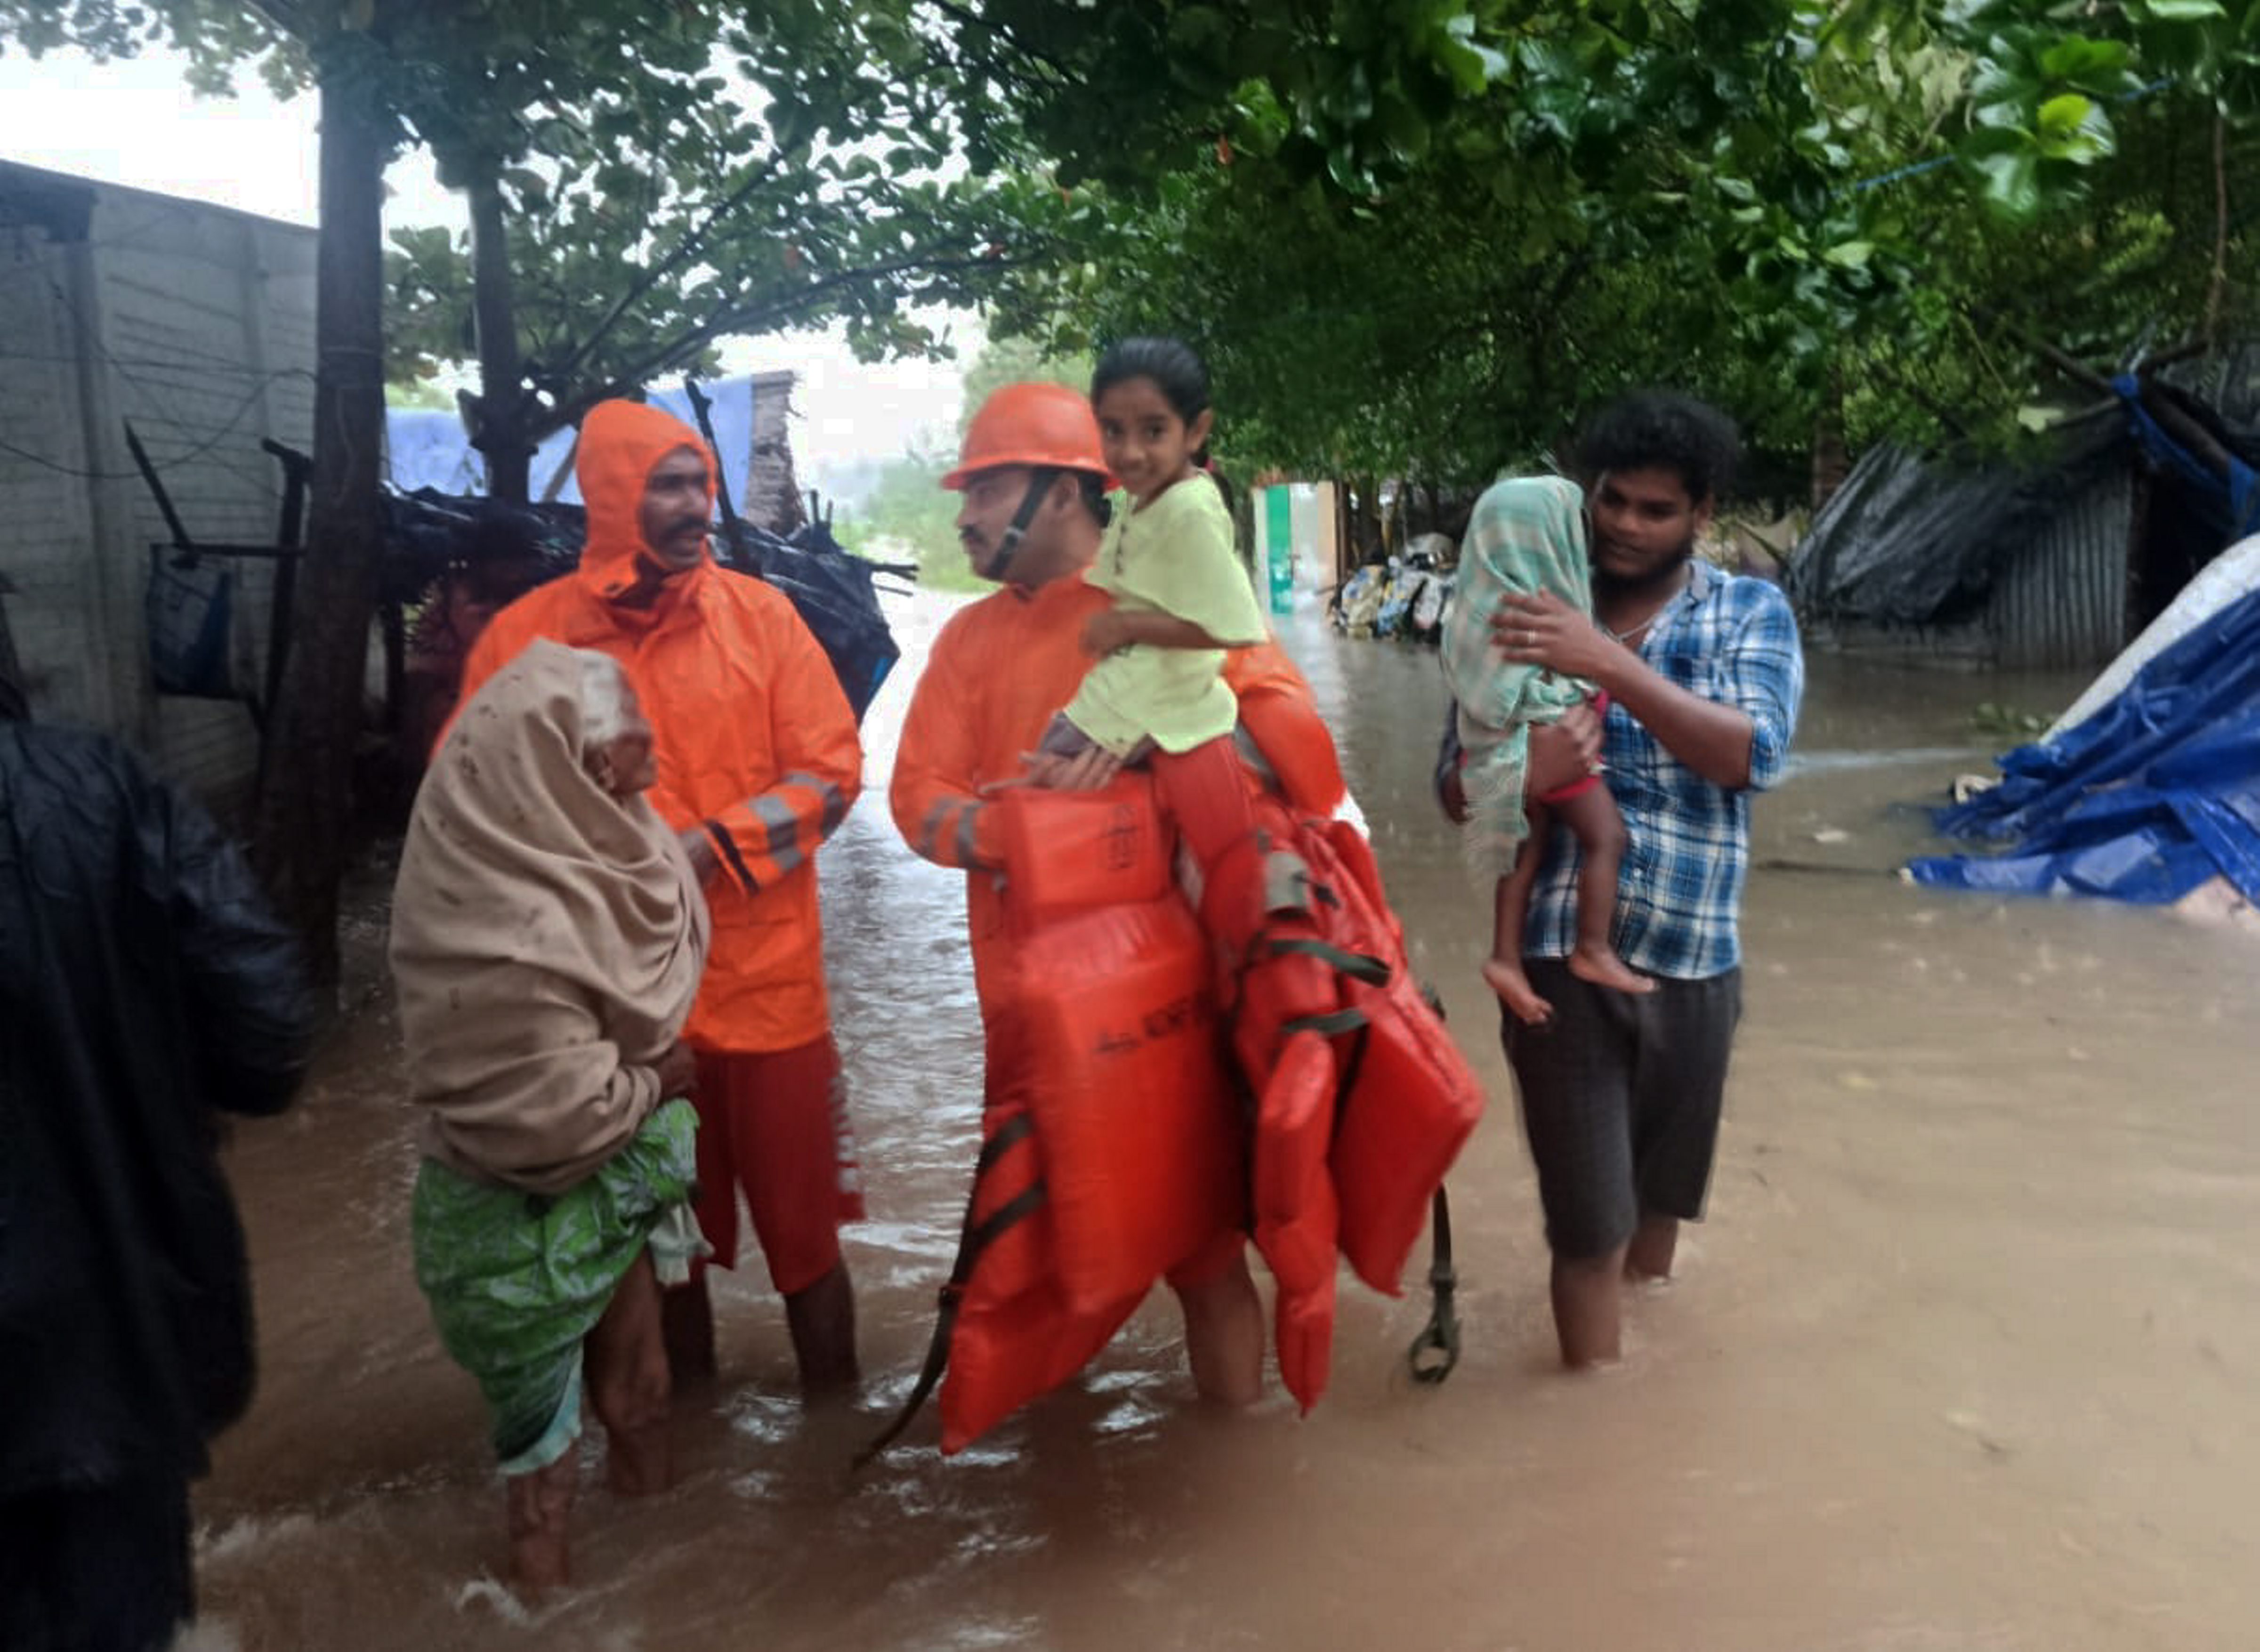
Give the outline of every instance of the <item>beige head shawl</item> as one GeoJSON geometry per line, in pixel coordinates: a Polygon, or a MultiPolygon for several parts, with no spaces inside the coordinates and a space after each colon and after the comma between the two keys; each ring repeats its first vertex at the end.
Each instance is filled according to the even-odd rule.
{"type": "Polygon", "coordinates": [[[489,681],[457,718],[418,794],[395,890],[390,949],[413,1098],[433,1109],[426,1150],[459,1168],[537,1191],[558,1192],[581,1180],[627,1141],[662,1099],[653,1065],[680,1033],[697,990],[710,937],[707,910],[683,849],[643,797],[616,799],[590,778],[583,755],[617,721],[617,681],[585,653],[537,640],[489,681]]]}

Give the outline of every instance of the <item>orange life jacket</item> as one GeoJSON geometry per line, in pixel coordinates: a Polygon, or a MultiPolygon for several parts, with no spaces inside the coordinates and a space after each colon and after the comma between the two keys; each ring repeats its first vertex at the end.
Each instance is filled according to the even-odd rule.
{"type": "Polygon", "coordinates": [[[1003,906],[1012,940],[1006,975],[991,983],[985,1011],[989,1079],[970,1231],[992,1224],[959,1298],[941,1401],[945,1451],[955,1451],[1011,1411],[1071,1376],[1111,1336],[1155,1282],[1246,1224],[1245,1134],[1236,1092],[1217,1054],[1222,1038],[1209,944],[1172,879],[1172,840],[1146,776],[1131,773],[1098,793],[1010,790],[996,799],[998,832],[1007,869],[1003,906]]]}
{"type": "Polygon", "coordinates": [[[1262,804],[1258,835],[1212,869],[1197,924],[1172,881],[1171,836],[1147,778],[1130,773],[1097,793],[1009,790],[993,800],[1010,942],[986,1004],[990,1078],[966,1250],[952,1293],[942,1395],[943,1450],[954,1453],[1028,1400],[1067,1380],[1113,1335],[1155,1282],[1229,1232],[1251,1230],[1276,1279],[1275,1335],[1283,1380],[1306,1412],[1324,1393],[1330,1365],[1338,1255],[1371,1287],[1394,1296],[1438,1185],[1484,1110],[1482,1088],[1413,981],[1369,848],[1353,828],[1262,804]],[[1241,952],[1226,961],[1232,1048],[1255,1103],[1252,1134],[1241,1095],[1219,1064],[1215,936],[1238,936],[1241,952]]]}
{"type": "Polygon", "coordinates": [[[1284,1041],[1258,1098],[1253,1157],[1254,1239],[1276,1279],[1275,1341],[1282,1379],[1305,1414],[1323,1395],[1329,1370],[1336,1292],[1339,1209],[1327,1155],[1338,1084],[1335,1052],[1320,1033],[1308,1029],[1294,1032],[1284,1041]]]}
{"type": "Polygon", "coordinates": [[[1367,1285],[1394,1297],[1436,1191],[1484,1108],[1481,1085],[1411,976],[1398,926],[1386,906],[1370,847],[1346,822],[1310,820],[1268,800],[1259,804],[1256,837],[1210,870],[1203,898],[1203,922],[1211,933],[1248,938],[1232,966],[1234,1054],[1256,1097],[1254,1149],[1255,1239],[1279,1284],[1274,1319],[1283,1380],[1306,1411],[1324,1391],[1329,1366],[1334,1284],[1330,1258],[1338,1248],[1367,1285]]]}
{"type": "MultiPolygon", "coordinates": [[[[920,1384],[942,1382],[943,1449],[955,1452],[1026,1402],[1069,1379],[1105,1345],[1197,1234],[1213,1244],[1248,1222],[1245,1112],[1225,1061],[1215,1020],[1213,958],[1173,883],[1172,848],[1147,779],[1134,775],[1097,794],[983,790],[1014,776],[1092,662],[1079,642],[1083,625],[1108,598],[1076,575],[1032,590],[1004,589],[958,611],[937,637],[905,720],[890,797],[898,826],[921,856],[967,870],[969,930],[989,1042],[983,1145],[957,1275],[944,1292],[946,1324],[920,1384]],[[1083,1127],[1106,1118],[1121,1121],[1120,1134],[1083,1127]],[[1149,1018],[1171,1035],[1139,1041],[1149,1018]]],[[[1239,700],[1242,754],[1299,814],[1328,814],[1345,795],[1339,762],[1305,681],[1275,644],[1229,654],[1225,675],[1239,700]]]]}

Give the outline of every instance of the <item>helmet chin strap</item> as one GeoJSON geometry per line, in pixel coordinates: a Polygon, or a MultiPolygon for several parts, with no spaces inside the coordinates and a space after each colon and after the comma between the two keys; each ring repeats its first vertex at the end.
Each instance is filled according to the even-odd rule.
{"type": "Polygon", "coordinates": [[[1033,474],[1026,491],[1009,526],[1000,538],[998,554],[986,571],[988,578],[1002,583],[1048,490],[1059,474],[1055,468],[1039,468],[1033,474]]]}

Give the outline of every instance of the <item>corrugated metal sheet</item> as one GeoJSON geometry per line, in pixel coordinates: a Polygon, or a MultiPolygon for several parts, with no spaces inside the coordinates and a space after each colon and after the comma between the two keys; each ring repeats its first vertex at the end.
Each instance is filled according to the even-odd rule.
{"type": "Polygon", "coordinates": [[[2028,536],[1999,576],[1986,613],[1999,665],[2015,668],[2073,668],[2097,665],[2113,659],[2128,640],[2128,595],[2133,483],[2129,466],[2110,466],[2063,509],[2028,536]]]}

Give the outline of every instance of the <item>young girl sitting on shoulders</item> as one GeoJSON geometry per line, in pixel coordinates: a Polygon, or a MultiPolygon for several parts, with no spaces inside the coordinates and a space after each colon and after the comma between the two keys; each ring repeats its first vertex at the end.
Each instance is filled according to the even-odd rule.
{"type": "Polygon", "coordinates": [[[1046,734],[1032,771],[1038,784],[1099,784],[1124,762],[1148,760],[1188,847],[1204,869],[1252,827],[1244,771],[1231,737],[1237,719],[1236,698],[1222,676],[1225,652],[1263,641],[1267,628],[1248,575],[1235,551],[1232,520],[1221,492],[1199,463],[1212,425],[1207,369],[1191,347],[1171,338],[1133,338],[1109,348],[1094,371],[1091,395],[1107,465],[1130,495],[1130,508],[1115,514],[1089,578],[1114,601],[1088,621],[1081,640],[1098,661],[1046,734]]]}

